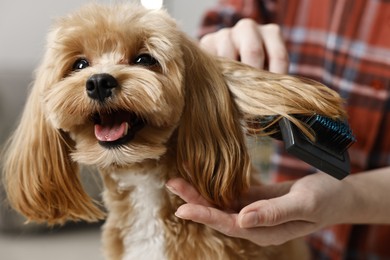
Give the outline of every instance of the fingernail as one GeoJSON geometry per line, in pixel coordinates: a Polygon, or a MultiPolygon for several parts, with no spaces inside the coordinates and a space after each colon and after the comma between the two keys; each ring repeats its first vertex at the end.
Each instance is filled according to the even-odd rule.
{"type": "Polygon", "coordinates": [[[172,193],[176,195],[177,195],[177,191],[171,186],[167,184],[165,186],[167,189],[168,190],[172,193]]]}
{"type": "Polygon", "coordinates": [[[243,228],[249,228],[256,227],[258,224],[258,216],[257,212],[250,212],[243,214],[241,218],[240,225],[243,228]]]}
{"type": "Polygon", "coordinates": [[[181,218],[182,218],[182,216],[180,212],[178,211],[177,211],[174,213],[176,217],[181,218]]]}
{"type": "Polygon", "coordinates": [[[182,219],[187,219],[184,217],[186,216],[182,214],[182,210],[180,210],[180,207],[179,207],[174,214],[175,214],[175,216],[182,219]]]}

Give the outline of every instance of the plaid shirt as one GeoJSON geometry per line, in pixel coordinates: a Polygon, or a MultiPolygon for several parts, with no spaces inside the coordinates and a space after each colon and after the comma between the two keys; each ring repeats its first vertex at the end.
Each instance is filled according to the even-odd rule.
{"type": "MultiPolygon", "coordinates": [[[[290,56],[290,73],[305,76],[319,81],[340,93],[346,100],[346,106],[349,116],[349,123],[358,141],[350,149],[350,153],[352,172],[358,172],[390,165],[390,6],[390,1],[379,0],[235,0],[220,0],[219,5],[205,14],[199,36],[223,27],[231,27],[242,17],[249,17],[261,23],[276,23],[280,25],[290,56]]],[[[315,233],[308,237],[315,259],[390,259],[390,225],[338,225],[315,233]]],[[[299,178],[316,170],[282,152],[272,158],[276,166],[275,180],[279,181],[299,178]]]]}

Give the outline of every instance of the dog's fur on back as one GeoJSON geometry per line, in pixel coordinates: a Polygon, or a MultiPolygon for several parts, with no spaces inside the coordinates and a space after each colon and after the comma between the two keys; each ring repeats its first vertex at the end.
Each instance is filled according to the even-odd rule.
{"type": "Polygon", "coordinates": [[[175,21],[169,17],[165,11],[147,10],[137,5],[104,6],[96,4],[89,4],[72,14],[58,20],[49,34],[44,58],[36,74],[36,79],[25,107],[20,123],[8,142],[4,160],[5,179],[8,197],[12,206],[32,221],[62,224],[68,220],[98,221],[106,216],[84,191],[79,179],[79,164],[92,165],[99,169],[105,184],[104,199],[108,214],[103,230],[104,251],[108,259],[302,259],[301,248],[296,241],[281,246],[262,248],[245,240],[225,236],[205,226],[175,218],[174,213],[183,202],[165,189],[165,182],[172,177],[183,177],[198,189],[201,195],[217,207],[225,208],[249,187],[252,169],[245,143],[245,134],[261,133],[252,120],[263,116],[276,115],[289,118],[311,138],[311,131],[290,115],[318,113],[333,118],[343,118],[342,101],[336,93],[313,81],[261,71],[239,63],[214,57],[203,51],[177,28],[175,21]]]}

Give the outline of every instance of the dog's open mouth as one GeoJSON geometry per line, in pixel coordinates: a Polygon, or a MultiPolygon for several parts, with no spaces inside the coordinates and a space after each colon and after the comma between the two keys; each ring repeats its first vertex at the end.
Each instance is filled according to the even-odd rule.
{"type": "Polygon", "coordinates": [[[134,138],[136,133],[144,126],[144,122],[141,118],[137,117],[134,113],[126,111],[114,111],[109,113],[97,113],[93,115],[94,126],[94,130],[95,136],[99,142],[100,145],[110,148],[125,144],[130,141],[134,138]]]}

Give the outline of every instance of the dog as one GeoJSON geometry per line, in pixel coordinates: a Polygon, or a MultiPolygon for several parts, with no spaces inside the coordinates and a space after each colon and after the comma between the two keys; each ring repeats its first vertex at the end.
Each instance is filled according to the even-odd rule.
{"type": "Polygon", "coordinates": [[[166,190],[165,183],[170,178],[181,177],[191,183],[210,203],[220,208],[229,208],[229,203],[240,196],[250,185],[253,170],[244,139],[247,134],[263,134],[264,127],[255,123],[258,118],[276,115],[276,120],[286,116],[310,138],[311,131],[292,115],[317,113],[333,118],[345,117],[341,99],[335,92],[312,80],[258,70],[238,62],[215,57],[204,51],[179,29],[175,21],[163,10],[148,10],[136,4],[120,4],[111,6],[89,4],[69,15],[58,19],[48,35],[45,55],[36,73],[36,77],[19,123],[7,144],[4,159],[5,186],[10,204],[31,221],[62,224],[69,220],[94,222],[106,218],[103,228],[103,246],[106,259],[304,259],[300,245],[294,241],[279,246],[261,247],[243,239],[228,237],[203,225],[175,218],[174,213],[183,201],[166,190]],[[104,183],[103,199],[108,213],[86,194],[79,179],[79,165],[91,165],[98,168],[104,183]]]}

